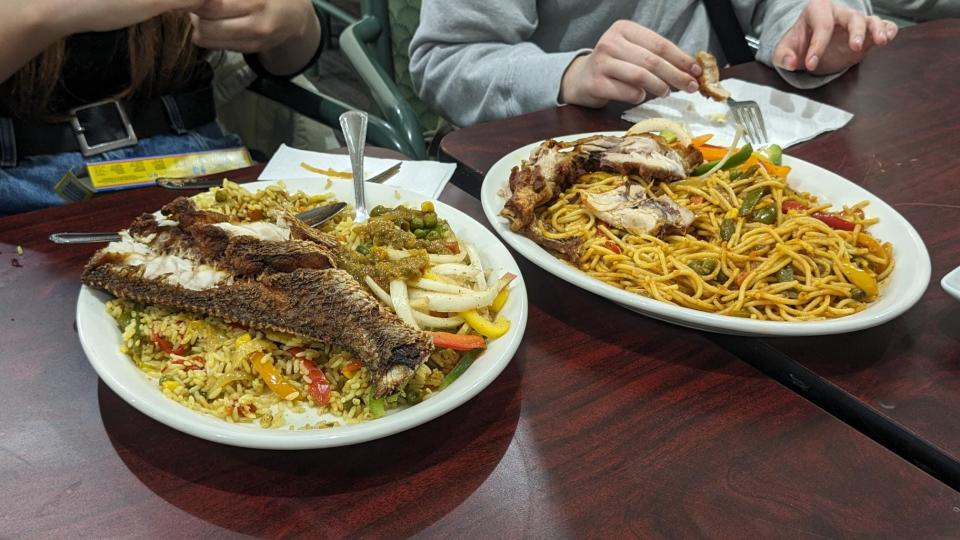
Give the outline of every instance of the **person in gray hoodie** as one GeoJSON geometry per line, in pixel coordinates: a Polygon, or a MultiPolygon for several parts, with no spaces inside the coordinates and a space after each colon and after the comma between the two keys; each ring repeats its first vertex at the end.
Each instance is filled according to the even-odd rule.
{"type": "MultiPolygon", "coordinates": [[[[717,36],[712,30],[705,6],[697,0],[650,1],[520,0],[423,0],[420,24],[410,44],[410,72],[419,97],[456,125],[464,126],[568,103],[600,108],[611,101],[638,103],[677,89],[695,93],[700,69],[691,54],[704,49],[716,55],[721,66],[726,63],[717,36]]],[[[791,85],[809,89],[828,82],[861,60],[870,47],[885,45],[896,36],[896,25],[871,15],[869,0],[732,0],[735,14],[745,32],[759,37],[758,60],[775,68],[791,85]]]]}

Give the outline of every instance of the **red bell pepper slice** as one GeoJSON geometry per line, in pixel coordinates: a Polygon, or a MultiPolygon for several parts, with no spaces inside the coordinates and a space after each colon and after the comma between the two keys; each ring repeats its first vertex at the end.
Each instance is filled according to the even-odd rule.
{"type": "Polygon", "coordinates": [[[181,356],[187,351],[187,345],[182,345],[175,348],[171,345],[171,343],[156,333],[151,331],[150,338],[160,349],[169,354],[181,356]]]}
{"type": "MultiPolygon", "coordinates": [[[[810,215],[834,229],[852,231],[856,228],[854,223],[836,215],[822,212],[815,212],[810,215]]],[[[808,207],[801,202],[791,199],[787,199],[782,202],[782,210],[785,214],[791,210],[803,211],[808,207]]]]}
{"type": "Polygon", "coordinates": [[[782,202],[782,212],[786,213],[792,210],[800,211],[804,210],[808,207],[799,201],[791,199],[787,199],[782,202]]]}
{"type": "Polygon", "coordinates": [[[854,223],[835,215],[821,212],[814,212],[811,217],[818,219],[834,229],[849,231],[852,231],[856,228],[854,223]]]}
{"type": "Polygon", "coordinates": [[[331,386],[322,371],[318,369],[312,360],[305,358],[300,358],[310,382],[307,388],[308,392],[320,406],[324,406],[328,404],[330,400],[330,396],[331,386]]]}
{"type": "Polygon", "coordinates": [[[483,337],[475,335],[463,334],[456,334],[445,332],[440,332],[434,331],[432,334],[435,347],[452,349],[458,351],[464,351],[481,348],[485,347],[485,341],[483,337]]]}

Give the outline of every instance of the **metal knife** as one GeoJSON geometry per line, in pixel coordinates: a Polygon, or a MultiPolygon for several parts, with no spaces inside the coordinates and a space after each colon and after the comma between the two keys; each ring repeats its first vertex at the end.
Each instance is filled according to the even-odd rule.
{"type": "MultiPolygon", "coordinates": [[[[177,190],[208,189],[212,187],[218,187],[222,185],[223,180],[210,179],[206,178],[188,177],[180,178],[160,177],[155,180],[155,184],[166,189],[177,190]]],[[[368,179],[367,182],[378,183],[382,183],[397,174],[401,168],[402,162],[399,162],[382,172],[368,179]]]]}
{"type": "MultiPolygon", "coordinates": [[[[68,233],[54,233],[49,236],[49,241],[59,244],[78,244],[111,242],[120,241],[120,235],[116,233],[68,233]]],[[[328,221],[344,209],[348,204],[344,202],[337,202],[321,206],[298,214],[297,213],[296,217],[311,226],[316,227],[328,221]]]]}

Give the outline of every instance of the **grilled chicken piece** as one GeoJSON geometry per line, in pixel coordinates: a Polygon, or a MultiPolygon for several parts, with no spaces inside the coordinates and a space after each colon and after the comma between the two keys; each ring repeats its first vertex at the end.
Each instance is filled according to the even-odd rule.
{"type": "Polygon", "coordinates": [[[725,102],[730,96],[729,91],[722,87],[719,82],[720,78],[719,69],[716,58],[711,54],[705,51],[701,51],[696,54],[696,59],[702,70],[702,74],[698,77],[699,89],[700,93],[707,97],[720,102],[725,102]]]}
{"type": "Polygon", "coordinates": [[[575,264],[579,257],[579,250],[582,244],[582,239],[578,237],[573,237],[562,239],[554,239],[544,236],[541,230],[542,224],[535,222],[521,232],[521,233],[539,245],[547,249],[555,252],[563,258],[575,264]]]}
{"type": "Polygon", "coordinates": [[[346,271],[335,268],[333,254],[323,243],[330,240],[319,232],[304,233],[305,225],[294,220],[291,224],[251,223],[230,223],[222,213],[198,211],[188,199],[164,208],[170,212],[159,219],[150,214],[138,218],[136,231],[123,231],[120,242],[113,242],[96,253],[83,271],[82,282],[103,289],[119,297],[222,318],[256,328],[290,333],[343,346],[361,360],[370,372],[378,396],[388,395],[402,386],[433,350],[430,334],[412,328],[386,309],[346,271]],[[322,241],[290,239],[290,234],[312,236],[322,241]]]}
{"type": "Polygon", "coordinates": [[[693,213],[665,196],[654,198],[648,196],[642,186],[628,182],[610,191],[602,193],[590,193],[584,195],[584,206],[598,219],[616,228],[624,230],[636,235],[647,234],[655,235],[663,231],[677,231],[684,232],[691,225],[695,218],[693,213]]]}
{"type": "Polygon", "coordinates": [[[532,152],[530,158],[512,169],[509,184],[511,191],[511,196],[500,213],[510,220],[511,230],[520,231],[528,227],[532,222],[535,209],[551,200],[558,193],[574,178],[579,177],[580,165],[586,158],[575,148],[569,151],[563,144],[549,139],[532,152]]]}
{"type": "Polygon", "coordinates": [[[664,139],[656,135],[645,133],[620,137],[607,136],[594,139],[582,145],[583,150],[590,153],[591,157],[599,161],[599,168],[604,171],[637,176],[648,179],[668,181],[680,180],[686,177],[689,171],[702,161],[702,156],[699,151],[692,147],[684,150],[683,154],[666,143],[664,139]]]}
{"type": "Polygon", "coordinates": [[[594,136],[567,143],[548,140],[532,152],[530,157],[519,166],[512,169],[509,183],[511,194],[500,214],[508,218],[512,230],[519,232],[529,227],[533,221],[535,210],[553,201],[557,195],[588,170],[600,170],[658,180],[670,181],[684,179],[703,159],[702,154],[693,146],[671,145],[658,135],[644,133],[620,137],[616,136],[594,136]]]}

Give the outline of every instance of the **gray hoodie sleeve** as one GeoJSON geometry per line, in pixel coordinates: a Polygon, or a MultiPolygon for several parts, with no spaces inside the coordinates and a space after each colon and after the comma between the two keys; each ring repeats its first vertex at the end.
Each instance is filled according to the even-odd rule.
{"type": "Polygon", "coordinates": [[[479,0],[463,0],[453,3],[431,0],[423,0],[420,25],[411,43],[410,70],[415,89],[424,101],[455,124],[462,126],[493,119],[511,116],[556,105],[561,78],[573,58],[587,51],[548,53],[528,40],[538,25],[536,0],[487,1],[479,0]]]}
{"type": "MultiPolygon", "coordinates": [[[[759,44],[757,60],[773,68],[792,86],[803,89],[815,88],[823,85],[843,74],[845,70],[838,73],[824,76],[813,75],[802,72],[790,72],[774,65],[773,60],[773,53],[776,46],[797,20],[807,2],[794,0],[769,0],[758,2],[751,0],[735,0],[737,14],[742,26],[758,36],[759,44]]],[[[844,5],[868,14],[873,13],[868,0],[832,0],[837,4],[844,5]]]]}

